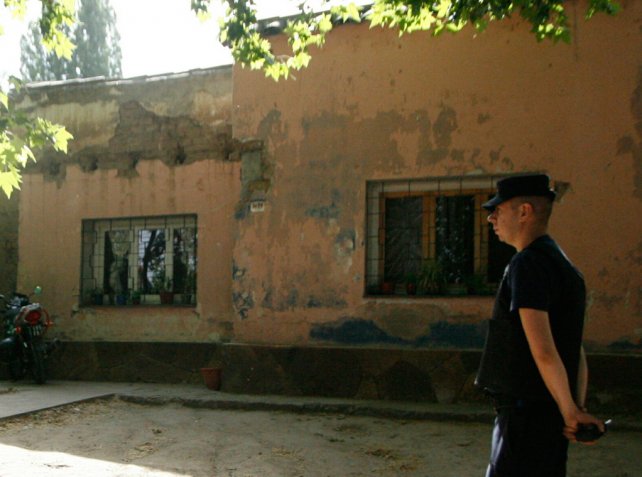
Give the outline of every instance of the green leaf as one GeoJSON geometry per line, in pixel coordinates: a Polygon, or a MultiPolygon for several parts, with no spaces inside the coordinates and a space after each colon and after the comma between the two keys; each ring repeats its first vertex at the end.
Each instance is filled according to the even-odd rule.
{"type": "Polygon", "coordinates": [[[319,30],[320,33],[325,34],[332,30],[333,27],[331,19],[331,16],[327,14],[323,14],[325,15],[322,15],[318,22],[318,26],[319,30]]]}
{"type": "Polygon", "coordinates": [[[347,7],[346,16],[348,17],[344,17],[344,21],[349,20],[356,21],[354,22],[359,22],[360,20],[360,8],[355,5],[354,3],[350,3],[347,7]]]}
{"type": "Polygon", "coordinates": [[[63,152],[67,154],[68,142],[73,139],[73,135],[68,132],[63,126],[53,125],[54,129],[53,136],[53,147],[57,150],[63,152]]]}
{"type": "Polygon", "coordinates": [[[0,186],[7,197],[10,198],[12,193],[14,189],[19,190],[20,188],[21,176],[15,168],[11,168],[8,171],[0,172],[0,186]]]}

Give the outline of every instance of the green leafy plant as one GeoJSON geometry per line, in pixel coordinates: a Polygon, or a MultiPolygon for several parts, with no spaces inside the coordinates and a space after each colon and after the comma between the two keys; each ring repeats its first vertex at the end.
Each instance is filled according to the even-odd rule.
{"type": "MultiPolygon", "coordinates": [[[[0,90],[0,186],[5,194],[10,197],[13,190],[19,189],[22,179],[21,170],[25,168],[29,161],[36,161],[33,149],[43,149],[48,146],[52,147],[54,150],[66,153],[68,142],[73,137],[64,127],[42,118],[30,118],[22,112],[15,109],[12,99],[12,95],[8,95],[0,90]]],[[[18,94],[23,86],[22,80],[11,76],[10,81],[13,87],[12,94],[18,94]]]]}
{"type": "Polygon", "coordinates": [[[419,275],[418,286],[420,291],[427,294],[442,294],[446,281],[443,270],[443,268],[439,262],[435,260],[426,260],[422,265],[421,271],[419,275]]]}
{"type": "Polygon", "coordinates": [[[135,305],[141,303],[142,293],[140,290],[133,290],[130,295],[131,301],[131,303],[135,305]]]}
{"type": "Polygon", "coordinates": [[[105,290],[101,287],[95,287],[95,288],[88,290],[85,295],[84,303],[98,305],[102,305],[104,300],[105,290]]]}
{"type": "MultiPolygon", "coordinates": [[[[36,161],[33,150],[51,147],[57,151],[67,153],[67,143],[73,136],[62,126],[38,117],[30,117],[15,110],[12,99],[23,87],[22,81],[12,76],[9,80],[10,93],[0,86],[0,187],[9,198],[14,190],[19,189],[22,178],[21,170],[25,168],[29,160],[36,161]]],[[[42,0],[41,16],[39,22],[43,45],[49,51],[54,51],[57,56],[70,59],[74,46],[65,33],[65,28],[74,23],[74,0],[42,0]]],[[[4,7],[16,17],[22,19],[26,12],[27,0],[4,0],[4,7]]],[[[4,32],[0,25],[0,35],[4,32]]]]}
{"type": "Polygon", "coordinates": [[[153,277],[152,282],[152,292],[156,293],[169,292],[173,292],[173,282],[171,278],[166,278],[164,273],[158,273],[153,277]]]}

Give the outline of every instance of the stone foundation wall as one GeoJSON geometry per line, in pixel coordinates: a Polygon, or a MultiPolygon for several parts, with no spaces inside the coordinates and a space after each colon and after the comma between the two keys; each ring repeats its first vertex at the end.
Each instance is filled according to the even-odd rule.
{"type": "MultiPolygon", "coordinates": [[[[172,343],[63,342],[50,359],[51,379],[136,382],[201,383],[200,367],[223,366],[222,391],[233,393],[324,397],[450,403],[482,401],[486,399],[473,383],[481,352],[473,350],[428,350],[320,347],[277,347],[227,344],[172,343]]],[[[591,408],[642,411],[642,355],[588,355],[591,374],[590,401],[591,408]]],[[[6,370],[3,366],[1,375],[6,379],[6,370]]]]}

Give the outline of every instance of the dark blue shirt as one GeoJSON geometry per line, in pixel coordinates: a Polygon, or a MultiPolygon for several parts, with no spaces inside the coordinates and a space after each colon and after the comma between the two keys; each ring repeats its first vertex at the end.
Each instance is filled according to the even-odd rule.
{"type": "Polygon", "coordinates": [[[552,399],[539,373],[526,339],[519,314],[519,308],[530,308],[547,312],[555,345],[567,372],[571,391],[575,395],[584,316],[586,295],[583,277],[550,236],[544,235],[535,240],[523,250],[515,254],[507,267],[496,297],[492,320],[504,320],[500,323],[491,323],[491,329],[501,329],[501,337],[495,336],[487,341],[485,353],[489,358],[490,373],[497,375],[497,392],[527,399],[552,399]]]}

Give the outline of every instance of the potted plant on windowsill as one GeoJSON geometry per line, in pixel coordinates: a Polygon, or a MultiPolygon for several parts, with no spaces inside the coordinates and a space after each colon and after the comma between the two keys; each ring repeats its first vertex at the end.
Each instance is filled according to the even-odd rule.
{"type": "Polygon", "coordinates": [[[131,301],[132,305],[138,305],[141,303],[141,299],[142,295],[141,291],[137,290],[133,290],[131,293],[131,301]]]}
{"type": "Polygon", "coordinates": [[[104,301],[104,291],[101,287],[97,287],[92,290],[90,294],[91,298],[91,304],[99,306],[103,305],[104,301]]]}
{"type": "Polygon", "coordinates": [[[381,284],[381,293],[384,295],[393,295],[395,292],[395,283],[391,281],[387,280],[384,280],[381,284]]]}
{"type": "Polygon", "coordinates": [[[116,304],[120,306],[123,306],[127,304],[128,300],[128,291],[122,291],[124,292],[117,293],[115,297],[116,304]]]}
{"type": "Polygon", "coordinates": [[[418,281],[418,286],[421,293],[429,295],[437,295],[442,293],[445,285],[445,279],[442,266],[437,260],[426,260],[423,264],[421,272],[418,281]]]}
{"type": "Polygon", "coordinates": [[[174,303],[174,296],[172,280],[168,279],[163,282],[162,290],[159,290],[160,300],[161,304],[166,305],[174,303]]]}

